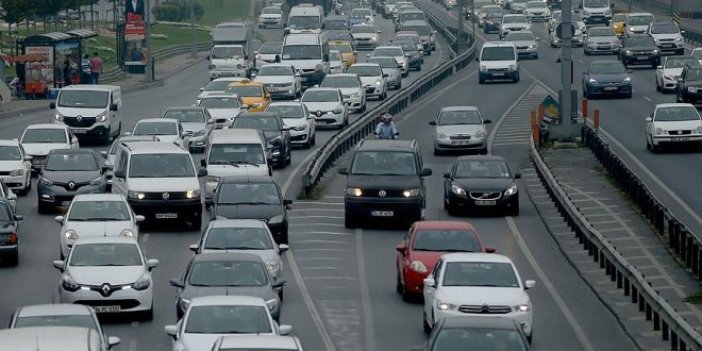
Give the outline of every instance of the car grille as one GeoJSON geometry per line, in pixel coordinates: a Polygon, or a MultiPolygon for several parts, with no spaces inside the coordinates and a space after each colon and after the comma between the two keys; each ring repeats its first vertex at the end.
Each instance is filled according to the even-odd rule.
{"type": "Polygon", "coordinates": [[[670,135],[688,135],[692,134],[692,130],[670,130],[666,132],[670,135]]]}
{"type": "Polygon", "coordinates": [[[470,192],[469,194],[472,199],[477,200],[496,200],[501,198],[502,194],[503,193],[499,192],[470,192]]]}
{"type": "Polygon", "coordinates": [[[600,45],[610,45],[610,42],[598,42],[595,44],[600,45]]]}
{"type": "Polygon", "coordinates": [[[458,309],[460,312],[474,314],[506,314],[511,312],[512,310],[510,306],[500,305],[461,305],[458,309]]]}
{"type": "Polygon", "coordinates": [[[328,113],[334,113],[331,111],[323,111],[319,110],[311,113],[315,115],[315,116],[320,117],[328,113]]]}
{"type": "Polygon", "coordinates": [[[375,87],[365,87],[367,93],[374,93],[375,89],[375,87]]]}
{"type": "Polygon", "coordinates": [[[664,42],[672,42],[675,40],[673,39],[659,39],[659,41],[664,42]]]}
{"type": "Polygon", "coordinates": [[[506,29],[509,29],[507,30],[514,31],[519,31],[523,29],[520,27],[510,27],[506,29]]]}
{"type": "Polygon", "coordinates": [[[403,194],[404,190],[400,189],[362,189],[362,193],[364,197],[381,198],[393,198],[404,197],[403,194]]]}
{"type": "Polygon", "coordinates": [[[369,38],[354,38],[354,40],[361,41],[367,41],[371,39],[369,38]]]}
{"type": "Polygon", "coordinates": [[[61,186],[62,187],[68,191],[75,191],[79,189],[80,187],[85,186],[90,184],[90,182],[54,182],[53,184],[57,186],[61,186]]]}
{"type": "Polygon", "coordinates": [[[119,305],[123,309],[128,309],[133,308],[139,306],[139,301],[134,299],[117,299],[115,300],[79,300],[75,301],[75,304],[86,305],[94,307],[99,306],[112,306],[119,305]]]}
{"type": "Polygon", "coordinates": [[[269,83],[264,85],[266,85],[266,87],[286,87],[290,85],[286,83],[269,83]]]}
{"type": "Polygon", "coordinates": [[[0,171],[0,176],[9,176],[11,172],[12,171],[0,171]]]}
{"type": "Polygon", "coordinates": [[[450,139],[453,140],[466,140],[471,138],[471,135],[467,134],[456,134],[454,135],[450,135],[450,139]]]}
{"type": "Polygon", "coordinates": [[[521,50],[528,49],[528,46],[517,46],[517,49],[521,50]]]}
{"type": "Polygon", "coordinates": [[[488,71],[491,72],[506,72],[509,70],[506,68],[489,68],[488,71]]]}
{"type": "Polygon", "coordinates": [[[291,141],[302,141],[306,139],[306,135],[302,134],[301,135],[291,136],[291,141]]]}
{"type": "Polygon", "coordinates": [[[89,127],[93,125],[96,121],[96,117],[68,117],[64,116],[63,119],[64,124],[71,127],[89,127]]]}
{"type": "Polygon", "coordinates": [[[644,50],[646,51],[632,51],[633,55],[649,55],[653,54],[653,52],[649,50],[644,50]]]}
{"type": "Polygon", "coordinates": [[[144,200],[180,200],[187,199],[186,192],[146,192],[145,195],[144,200]]]}

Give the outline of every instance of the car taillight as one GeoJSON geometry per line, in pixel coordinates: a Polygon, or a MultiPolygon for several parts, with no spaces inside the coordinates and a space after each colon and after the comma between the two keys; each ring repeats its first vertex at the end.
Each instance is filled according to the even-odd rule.
{"type": "Polygon", "coordinates": [[[15,233],[9,233],[11,234],[6,234],[1,237],[0,243],[2,243],[4,245],[13,245],[17,244],[18,238],[17,234],[15,233]]]}

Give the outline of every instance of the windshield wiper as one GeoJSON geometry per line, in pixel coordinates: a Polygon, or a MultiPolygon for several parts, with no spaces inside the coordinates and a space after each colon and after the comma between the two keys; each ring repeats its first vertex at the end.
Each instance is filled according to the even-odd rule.
{"type": "Polygon", "coordinates": [[[244,246],[241,246],[237,247],[229,247],[225,249],[227,250],[265,250],[265,248],[255,247],[244,246]]]}
{"type": "Polygon", "coordinates": [[[256,202],[252,201],[248,202],[236,202],[230,203],[228,204],[246,205],[276,205],[273,203],[266,202],[260,201],[256,202]]]}

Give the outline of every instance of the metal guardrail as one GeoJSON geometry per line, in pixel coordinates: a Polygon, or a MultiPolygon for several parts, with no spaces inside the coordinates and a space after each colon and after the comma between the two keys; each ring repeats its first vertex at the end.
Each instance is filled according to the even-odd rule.
{"type": "MultiPolygon", "coordinates": [[[[559,211],[564,218],[594,262],[599,262],[600,267],[623,292],[624,296],[630,296],[631,304],[638,304],[639,311],[645,313],[646,320],[652,322],[653,330],[661,332],[662,340],[669,341],[672,350],[702,350],[702,336],[679,315],[649,284],[638,270],[626,261],[598,230],[591,226],[585,217],[576,208],[558,182],[553,176],[541,157],[531,138],[531,154],[537,173],[559,211]]],[[[608,152],[615,157],[595,132],[587,132],[591,145],[600,150],[602,155],[608,152]]]]}
{"type": "MultiPolygon", "coordinates": [[[[164,48],[154,51],[153,56],[154,60],[164,59],[173,56],[190,52],[191,48],[192,48],[191,44],[184,44],[182,45],[172,46],[164,48]]],[[[119,79],[125,72],[119,67],[115,67],[101,74],[100,80],[106,82],[112,82],[119,79]]],[[[200,43],[195,45],[196,51],[200,51],[209,50],[211,47],[211,43],[200,43]]]]}
{"type": "MultiPolygon", "coordinates": [[[[311,193],[328,170],[333,167],[335,162],[361,140],[373,132],[379,120],[380,115],[386,112],[396,115],[410,106],[410,104],[418,100],[447,78],[466,67],[473,60],[475,53],[475,48],[471,46],[467,51],[455,57],[429,72],[364,114],[346,128],[338,132],[316,151],[315,156],[312,161],[305,169],[302,175],[302,183],[305,193],[311,193]]],[[[435,18],[428,14],[434,28],[440,33],[451,43],[455,40],[455,36],[435,18]]]]}

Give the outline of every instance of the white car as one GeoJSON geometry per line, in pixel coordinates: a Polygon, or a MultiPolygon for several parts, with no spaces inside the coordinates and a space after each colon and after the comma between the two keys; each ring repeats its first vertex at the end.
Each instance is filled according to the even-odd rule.
{"type": "Polygon", "coordinates": [[[221,337],[229,335],[288,335],[293,328],[288,325],[278,325],[273,319],[263,299],[259,297],[230,295],[228,296],[215,296],[197,297],[192,299],[184,316],[174,325],[168,325],[164,327],[166,333],[173,338],[173,351],[210,351],[217,340],[221,337]]]}
{"type": "Polygon", "coordinates": [[[345,103],[340,89],[326,88],[309,88],[303,95],[300,101],[305,104],[310,115],[314,116],[317,127],[335,127],[342,130],[348,123],[348,108],[345,103]]]}
{"type": "Polygon", "coordinates": [[[284,13],[282,8],[277,6],[269,6],[262,9],[258,19],[258,24],[259,28],[266,28],[270,26],[277,28],[285,28],[284,17],[284,13]]]}
{"type": "Polygon", "coordinates": [[[353,110],[359,112],[365,111],[366,107],[366,91],[363,83],[357,74],[351,73],[345,73],[341,74],[332,74],[325,76],[319,87],[326,88],[331,88],[338,89],[342,92],[344,101],[350,110],[353,110]]]}
{"type": "Polygon", "coordinates": [[[524,13],[528,19],[532,21],[532,22],[537,21],[547,21],[551,18],[551,13],[546,2],[542,1],[530,1],[526,3],[524,13]]]}
{"type": "Polygon", "coordinates": [[[358,63],[349,67],[348,73],[357,75],[360,79],[365,89],[365,93],[367,97],[376,97],[380,100],[384,100],[387,96],[387,87],[385,78],[381,66],[376,63],[358,63]]]}
{"type": "Polygon", "coordinates": [[[235,77],[226,77],[222,78],[218,78],[209,82],[205,87],[200,87],[200,93],[197,98],[196,103],[199,104],[199,101],[204,97],[212,95],[216,95],[223,94],[231,83],[242,81],[247,78],[235,77]]]}
{"type": "Polygon", "coordinates": [[[662,52],[673,52],[678,55],[684,54],[685,50],[683,33],[674,22],[659,21],[651,24],[648,29],[648,34],[653,38],[656,45],[662,52]]]}
{"type": "Polygon", "coordinates": [[[274,102],[268,105],[265,112],[274,112],[278,114],[282,117],[284,125],[290,128],[291,144],[296,145],[300,145],[306,149],[316,144],[316,125],[314,117],[308,112],[306,105],[300,102],[274,102]]]}
{"type": "Polygon", "coordinates": [[[441,109],[436,119],[428,123],[434,127],[433,135],[434,143],[434,154],[439,155],[445,151],[477,151],[481,154],[487,154],[488,150],[487,139],[488,134],[484,125],[491,123],[491,120],[483,118],[478,108],[474,106],[448,106],[441,109]]]}
{"type": "Polygon", "coordinates": [[[702,64],[702,48],[696,48],[691,51],[690,55],[697,59],[700,64],[702,64]]]}
{"type": "Polygon", "coordinates": [[[379,46],[379,34],[382,32],[378,30],[372,25],[364,24],[358,24],[351,27],[351,33],[353,40],[354,46],[356,50],[367,49],[373,49],[379,46]]]}
{"type": "Polygon", "coordinates": [[[26,127],[19,140],[27,155],[31,156],[31,166],[33,171],[38,171],[43,165],[47,155],[52,149],[79,149],[79,144],[78,139],[73,135],[68,126],[61,124],[49,123],[51,124],[32,124],[26,127]]]}
{"type": "Polygon", "coordinates": [[[535,36],[533,32],[529,31],[520,31],[516,32],[509,32],[505,38],[505,41],[514,43],[517,49],[518,55],[521,57],[529,57],[534,59],[538,59],[538,42],[539,38],[535,36]]]}
{"type": "Polygon", "coordinates": [[[139,313],[144,320],[151,320],[153,316],[153,283],[150,271],[158,265],[158,260],[146,258],[136,240],[131,238],[115,237],[95,237],[81,239],[75,242],[66,260],[53,261],[53,265],[63,273],[59,285],[59,302],[64,303],[74,303],[81,302],[94,306],[96,313],[139,313]]]}
{"type": "Polygon", "coordinates": [[[283,264],[281,258],[281,254],[288,250],[288,245],[284,244],[277,245],[268,227],[265,222],[259,220],[249,219],[218,219],[209,222],[208,226],[203,232],[201,237],[197,244],[190,245],[190,250],[198,254],[202,253],[227,252],[242,252],[251,253],[261,257],[272,277],[276,279],[282,277],[283,269],[283,264]]]}
{"type": "Polygon", "coordinates": [[[112,184],[114,175],[114,163],[119,145],[126,142],[136,142],[134,141],[143,142],[160,142],[157,136],[121,136],[113,141],[108,150],[100,151],[101,155],[105,158],[105,162],[103,164],[105,171],[104,175],[107,183],[107,191],[111,191],[112,184]]]}
{"type": "Polygon", "coordinates": [[[187,151],[187,145],[189,145],[189,137],[185,132],[180,122],[176,119],[164,118],[146,118],[138,121],[134,127],[132,133],[125,133],[125,135],[144,136],[156,136],[163,142],[174,143],[187,151]]]}
{"type": "Polygon", "coordinates": [[[670,92],[674,92],[678,86],[678,82],[683,70],[687,66],[699,66],[700,64],[693,56],[663,56],[661,65],[657,67],[655,75],[656,87],[656,91],[670,92]]]}
{"type": "Polygon", "coordinates": [[[528,339],[531,341],[533,321],[532,303],[526,290],[535,287],[535,281],[529,280],[523,282],[513,262],[506,256],[496,254],[474,253],[454,253],[443,255],[436,264],[434,269],[424,281],[424,313],[423,322],[425,330],[430,331],[440,318],[464,316],[468,315],[478,317],[499,315],[503,317],[514,319],[522,328],[528,339]]]}
{"type": "Polygon", "coordinates": [[[301,95],[301,78],[299,74],[292,65],[286,64],[266,64],[259,69],[254,80],[255,82],[259,82],[264,84],[266,88],[273,98],[296,98],[301,95]]]}
{"type": "Polygon", "coordinates": [[[509,14],[503,16],[502,22],[500,26],[500,39],[504,38],[509,32],[514,31],[526,31],[531,30],[531,25],[527,19],[526,16],[518,14],[509,14]]]}
{"type": "Polygon", "coordinates": [[[302,351],[303,349],[302,345],[299,339],[293,336],[272,335],[238,336],[226,336],[219,338],[213,347],[212,351],[250,350],[263,350],[290,351],[302,351]]]}
{"type": "Polygon", "coordinates": [[[405,54],[404,50],[399,46],[384,46],[375,48],[373,51],[368,57],[394,57],[401,67],[403,77],[407,76],[409,72],[409,62],[408,58],[405,54]]]}
{"type": "Polygon", "coordinates": [[[663,103],[655,106],[654,110],[646,119],[646,125],[645,129],[646,137],[647,149],[652,152],[657,152],[665,146],[685,144],[695,144],[699,145],[702,141],[702,119],[694,105],[686,103],[663,103]]]}
{"type": "Polygon", "coordinates": [[[649,27],[655,20],[654,16],[650,13],[629,13],[626,20],[624,24],[624,29],[625,35],[638,34],[645,34],[648,30],[649,27]]]}
{"type": "MultiPolygon", "coordinates": [[[[571,39],[571,43],[572,47],[584,46],[584,35],[580,31],[576,31],[573,35],[571,39]]],[[[557,35],[555,30],[550,33],[550,46],[555,48],[556,47],[562,47],[562,41],[557,35]]],[[[556,25],[560,25],[559,21],[556,25]]]]}
{"type": "Polygon", "coordinates": [[[32,157],[27,154],[21,144],[17,139],[4,139],[0,141],[0,180],[9,188],[19,195],[25,195],[31,188],[31,161],[32,157]]]}
{"type": "Polygon", "coordinates": [[[237,95],[234,95],[222,93],[223,94],[213,94],[202,98],[197,105],[207,109],[211,117],[214,118],[215,122],[214,129],[221,129],[228,128],[236,117],[242,113],[248,111],[248,106],[239,99],[237,95]]]}
{"type": "Polygon", "coordinates": [[[590,27],[587,32],[587,35],[584,39],[583,47],[585,55],[604,52],[614,54],[618,54],[621,47],[621,42],[617,35],[611,27],[590,27]]]}
{"type": "Polygon", "coordinates": [[[105,193],[107,194],[80,194],[75,196],[65,215],[55,216],[55,221],[61,224],[60,237],[60,256],[62,260],[67,256],[72,246],[79,238],[94,237],[121,237],[138,239],[139,230],[138,223],[144,221],[144,216],[134,214],[126,199],[122,195],[105,193]]]}
{"type": "Polygon", "coordinates": [[[329,59],[330,73],[334,74],[345,73],[346,66],[341,57],[341,53],[337,50],[329,50],[329,59]]]}

